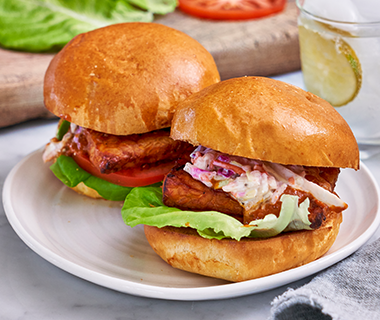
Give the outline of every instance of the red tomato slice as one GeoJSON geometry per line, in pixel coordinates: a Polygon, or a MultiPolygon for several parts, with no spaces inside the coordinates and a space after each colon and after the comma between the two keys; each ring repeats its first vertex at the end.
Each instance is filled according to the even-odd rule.
{"type": "Polygon", "coordinates": [[[164,177],[170,170],[173,166],[173,163],[167,163],[160,165],[152,167],[148,169],[133,168],[113,173],[108,174],[104,174],[99,171],[90,161],[85,155],[77,154],[72,156],[72,157],[81,168],[94,176],[115,184],[120,186],[133,187],[145,186],[162,181],[164,177]]]}
{"type": "Polygon", "coordinates": [[[198,17],[219,20],[240,20],[257,18],[279,12],[283,10],[287,0],[179,0],[179,8],[184,12],[198,17]]]}

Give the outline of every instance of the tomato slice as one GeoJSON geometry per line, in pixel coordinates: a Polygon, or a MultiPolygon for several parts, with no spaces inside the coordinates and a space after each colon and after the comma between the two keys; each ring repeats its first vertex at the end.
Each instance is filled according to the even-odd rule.
{"type": "Polygon", "coordinates": [[[134,187],[145,186],[162,181],[165,175],[170,171],[174,164],[172,163],[166,163],[146,169],[134,168],[119,171],[114,173],[106,174],[101,173],[90,161],[88,157],[82,154],[78,154],[71,156],[75,161],[81,168],[94,176],[115,184],[122,186],[130,187],[134,187]]]}
{"type": "Polygon", "coordinates": [[[282,11],[284,8],[287,0],[179,0],[179,8],[184,12],[198,17],[219,20],[240,20],[258,18],[282,11]]]}

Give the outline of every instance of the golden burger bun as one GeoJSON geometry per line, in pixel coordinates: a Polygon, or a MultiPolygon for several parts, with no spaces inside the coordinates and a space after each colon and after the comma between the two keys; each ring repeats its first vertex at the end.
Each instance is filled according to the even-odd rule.
{"type": "Polygon", "coordinates": [[[44,79],[44,101],[46,108],[59,117],[83,127],[110,134],[123,135],[148,132],[169,126],[175,109],[180,102],[190,95],[221,80],[218,71],[210,53],[199,42],[179,31],[156,23],[123,23],[109,26],[78,35],[74,38],[54,57],[49,66],[44,79]]]}
{"type": "Polygon", "coordinates": [[[193,95],[180,105],[172,122],[171,135],[173,139],[186,141],[196,146],[200,145],[229,154],[283,164],[314,166],[350,168],[359,169],[359,152],[356,140],[349,126],[339,113],[326,101],[295,86],[276,80],[260,77],[245,77],[227,80],[213,85],[193,95]]]}
{"type": "Polygon", "coordinates": [[[317,259],[327,252],[334,242],[338,234],[340,225],[342,221],[342,212],[333,216],[321,227],[313,231],[298,231],[283,233],[271,238],[261,239],[244,238],[239,241],[228,239],[219,240],[202,238],[194,229],[169,227],[159,228],[145,225],[144,229],[147,240],[155,252],[166,262],[173,267],[194,273],[235,282],[245,281],[277,273],[309,263],[317,259]]]}
{"type": "MultiPolygon", "coordinates": [[[[332,167],[359,168],[359,155],[357,143],[352,132],[346,122],[330,104],[316,96],[292,85],[271,79],[259,77],[246,77],[227,80],[213,85],[193,95],[179,105],[172,122],[171,138],[186,141],[196,146],[201,145],[227,154],[289,165],[300,165],[316,167],[332,167]]],[[[337,237],[342,219],[341,209],[336,212],[332,209],[319,229],[285,232],[274,237],[262,239],[244,238],[239,241],[231,239],[203,239],[194,229],[186,228],[165,227],[160,229],[152,226],[144,226],[145,233],[150,245],[164,261],[176,268],[230,281],[243,281],[270,275],[303,265],[317,259],[327,252],[337,237]]]]}

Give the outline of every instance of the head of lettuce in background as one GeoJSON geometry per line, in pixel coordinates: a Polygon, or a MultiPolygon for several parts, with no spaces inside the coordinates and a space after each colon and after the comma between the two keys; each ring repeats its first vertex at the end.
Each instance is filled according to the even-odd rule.
{"type": "Polygon", "coordinates": [[[177,4],[177,0],[69,0],[65,1],[53,0],[0,0],[0,45],[5,48],[33,52],[53,52],[59,50],[76,35],[112,24],[126,22],[152,22],[155,14],[165,14],[173,11],[177,4]]]}

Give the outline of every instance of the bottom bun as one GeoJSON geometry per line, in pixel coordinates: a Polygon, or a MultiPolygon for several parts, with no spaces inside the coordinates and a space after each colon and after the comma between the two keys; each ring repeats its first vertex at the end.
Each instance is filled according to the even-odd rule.
{"type": "Polygon", "coordinates": [[[311,231],[300,231],[283,233],[275,237],[264,239],[250,239],[246,238],[239,241],[228,239],[218,240],[201,238],[194,229],[169,227],[159,228],[144,225],[145,235],[150,245],[159,256],[170,265],[176,268],[191,272],[235,282],[249,280],[270,275],[306,264],[317,259],[327,252],[334,242],[338,234],[340,225],[342,221],[342,214],[339,213],[328,219],[321,228],[311,231]]]}
{"type": "Polygon", "coordinates": [[[92,198],[97,199],[104,199],[97,191],[87,186],[82,182],[81,181],[78,185],[72,188],[71,189],[80,194],[85,195],[92,198]]]}

